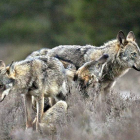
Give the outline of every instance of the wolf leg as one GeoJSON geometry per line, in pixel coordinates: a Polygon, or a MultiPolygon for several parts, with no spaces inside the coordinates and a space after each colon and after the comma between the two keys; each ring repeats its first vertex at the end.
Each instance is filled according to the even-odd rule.
{"type": "Polygon", "coordinates": [[[44,94],[40,97],[39,98],[37,101],[37,113],[36,126],[36,131],[40,130],[38,131],[42,132],[41,131],[39,127],[39,123],[41,123],[42,115],[43,117],[44,103],[44,94]]]}
{"type": "Polygon", "coordinates": [[[25,110],[26,124],[26,129],[32,127],[32,98],[31,100],[32,97],[31,96],[27,94],[27,96],[26,94],[24,98],[25,102],[25,110]]]}

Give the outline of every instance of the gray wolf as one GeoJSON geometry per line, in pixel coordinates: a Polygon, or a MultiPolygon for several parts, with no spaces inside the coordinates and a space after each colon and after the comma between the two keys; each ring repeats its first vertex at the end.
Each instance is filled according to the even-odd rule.
{"type": "MultiPolygon", "coordinates": [[[[9,92],[9,87],[12,85],[10,84],[12,79],[9,79],[9,77],[7,77],[6,72],[6,70],[8,70],[10,65],[7,66],[6,67],[4,62],[0,60],[0,93],[4,93],[0,95],[0,96],[4,96],[0,98],[2,99],[1,102],[2,102],[8,93],[9,92]],[[6,90],[7,88],[8,90],[6,90]]],[[[44,58],[49,50],[48,48],[43,48],[42,49],[32,52],[28,57],[27,55],[26,60],[36,58],[43,57],[44,55],[44,58]]],[[[45,111],[50,107],[52,103],[51,102],[51,98],[47,99],[49,98],[45,98],[44,107],[44,111],[45,111]],[[49,100],[49,105],[48,103],[49,100]]],[[[36,112],[36,102],[34,98],[35,97],[32,97],[32,102],[33,108],[36,112]]]]}
{"type": "Polygon", "coordinates": [[[79,88],[82,93],[82,95],[87,95],[84,97],[88,96],[88,89],[92,87],[92,89],[93,87],[96,93],[98,92],[100,87],[98,86],[100,86],[99,82],[102,78],[102,76],[103,70],[106,64],[108,59],[109,59],[109,56],[106,54],[105,54],[97,60],[95,61],[96,60],[92,60],[88,62],[87,62],[77,70],[74,76],[74,80],[77,84],[78,83],[79,88]]]}
{"type": "Polygon", "coordinates": [[[64,45],[56,47],[50,50],[47,55],[56,57],[60,60],[62,60],[68,63],[73,64],[76,68],[76,69],[80,68],[83,64],[92,60],[96,60],[104,54],[108,54],[109,58],[105,67],[104,67],[102,75],[103,75],[101,80],[100,81],[99,80],[102,93],[107,94],[113,86],[116,79],[121,76],[125,73],[131,68],[136,69],[134,70],[140,71],[140,50],[138,44],[136,43],[136,39],[134,34],[131,30],[128,34],[126,38],[124,34],[121,30],[119,32],[116,39],[109,41],[102,46],[98,47],[96,47],[89,45],[84,46],[72,45],[64,45]]]}
{"type": "Polygon", "coordinates": [[[87,62],[77,70],[75,76],[77,76],[79,80],[83,80],[83,81],[85,85],[89,84],[92,80],[95,80],[95,82],[99,82],[97,81],[101,78],[103,70],[103,69],[106,63],[109,56],[106,54],[104,55],[97,60],[95,61],[96,60],[92,60],[88,62],[87,62]]]}
{"type": "MultiPolygon", "coordinates": [[[[17,62],[13,62],[9,67],[10,68],[6,69],[5,64],[2,68],[5,72],[6,70],[5,77],[12,79],[12,86],[9,92],[16,92],[20,94],[24,94],[25,95],[26,115],[26,128],[31,127],[32,127],[32,123],[31,114],[32,106],[31,97],[34,96],[37,102],[37,116],[36,127],[38,130],[38,125],[41,121],[44,105],[44,96],[46,97],[50,97],[55,98],[56,102],[57,100],[57,95],[60,93],[66,95],[67,92],[65,74],[65,70],[62,63],[57,59],[52,57],[41,57],[38,59],[29,59],[17,62]]],[[[7,92],[3,97],[2,98],[6,96],[7,92]]],[[[2,61],[3,64],[5,63],[2,61]]]]}

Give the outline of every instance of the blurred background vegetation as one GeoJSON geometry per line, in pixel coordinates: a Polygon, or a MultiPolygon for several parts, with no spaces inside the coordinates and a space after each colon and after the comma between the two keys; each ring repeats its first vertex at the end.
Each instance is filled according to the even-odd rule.
{"type": "Polygon", "coordinates": [[[127,34],[131,30],[133,30],[139,44],[140,32],[140,7],[140,0],[119,0],[115,1],[109,0],[102,1],[104,0],[25,0],[21,1],[17,0],[1,0],[0,3],[0,49],[1,49],[0,53],[1,59],[4,59],[8,63],[13,60],[17,60],[24,59],[30,52],[38,49],[44,47],[52,48],[58,45],[68,44],[83,45],[89,44],[96,45],[101,45],[105,42],[111,39],[115,38],[119,30],[123,30],[127,34]]]}

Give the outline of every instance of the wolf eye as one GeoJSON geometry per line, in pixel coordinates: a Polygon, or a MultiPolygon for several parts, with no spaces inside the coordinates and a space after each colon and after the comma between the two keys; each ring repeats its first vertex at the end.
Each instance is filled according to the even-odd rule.
{"type": "Polygon", "coordinates": [[[137,55],[137,54],[138,53],[134,52],[130,54],[134,57],[138,56],[137,55]]]}

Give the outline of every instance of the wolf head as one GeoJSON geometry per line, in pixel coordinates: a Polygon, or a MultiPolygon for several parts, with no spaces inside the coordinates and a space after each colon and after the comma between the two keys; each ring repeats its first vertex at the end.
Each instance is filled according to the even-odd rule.
{"type": "MultiPolygon", "coordinates": [[[[105,54],[97,60],[95,62],[94,60],[89,62],[86,62],[83,66],[78,69],[74,78],[76,77],[80,80],[84,81],[84,85],[87,85],[88,84],[97,82],[101,79],[103,70],[109,56],[106,54],[105,54]]],[[[74,80],[76,80],[75,78],[74,80]]]]}
{"type": "Polygon", "coordinates": [[[120,31],[117,36],[117,41],[119,48],[118,55],[117,59],[118,57],[120,64],[124,67],[130,68],[134,68],[135,70],[140,71],[140,50],[138,44],[136,42],[135,36],[133,32],[131,30],[128,34],[126,38],[124,34],[122,31],[120,31]]]}
{"type": "Polygon", "coordinates": [[[10,88],[12,85],[13,79],[9,78],[8,73],[9,69],[9,65],[7,68],[5,64],[1,59],[0,61],[0,102],[2,102],[6,96],[7,94],[8,96],[10,88]]]}
{"type": "Polygon", "coordinates": [[[92,72],[98,79],[99,81],[101,79],[103,70],[109,56],[108,54],[104,54],[104,55],[100,57],[97,61],[95,61],[93,66],[89,68],[91,74],[92,72]]]}

